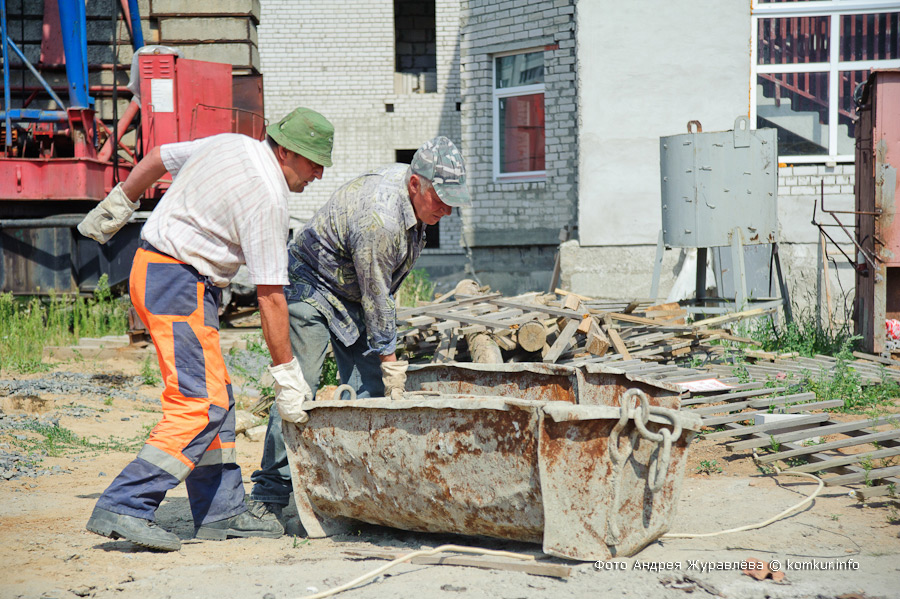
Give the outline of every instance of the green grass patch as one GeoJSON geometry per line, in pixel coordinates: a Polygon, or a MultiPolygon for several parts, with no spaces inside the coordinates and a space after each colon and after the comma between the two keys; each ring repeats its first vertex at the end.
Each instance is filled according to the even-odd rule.
{"type": "Polygon", "coordinates": [[[36,297],[16,298],[12,293],[0,294],[0,371],[26,373],[43,370],[42,360],[43,348],[48,345],[63,345],[72,344],[82,337],[96,337],[125,334],[127,330],[127,300],[113,297],[104,274],[100,279],[92,296],[87,298],[62,296],[52,292],[46,298],[36,297]]]}
{"type": "Polygon", "coordinates": [[[161,381],[161,376],[157,362],[148,355],[147,356],[142,364],[140,375],[141,380],[144,385],[151,386],[157,386],[161,381]]]}
{"type": "Polygon", "coordinates": [[[329,354],[326,357],[324,361],[319,384],[319,388],[326,386],[339,384],[339,377],[335,357],[329,354]]]}
{"type": "Polygon", "coordinates": [[[796,352],[805,357],[813,357],[818,354],[827,355],[835,355],[848,346],[855,350],[859,337],[854,337],[851,329],[852,323],[848,313],[843,323],[827,327],[822,324],[821,320],[813,311],[801,309],[795,306],[793,311],[794,319],[787,323],[778,323],[771,317],[757,318],[749,324],[748,336],[761,344],[761,350],[782,353],[796,352]]]}
{"type": "Polygon", "coordinates": [[[132,452],[139,450],[144,444],[155,424],[145,425],[139,434],[131,438],[124,438],[112,437],[102,440],[81,437],[71,430],[61,426],[42,423],[35,421],[25,425],[22,429],[36,434],[36,437],[23,440],[13,439],[13,444],[29,452],[37,452],[44,456],[58,457],[71,453],[83,453],[93,451],[107,452],[111,451],[132,452]]]}
{"type": "Polygon", "coordinates": [[[395,294],[395,302],[398,307],[415,307],[421,302],[427,302],[434,299],[434,286],[427,271],[423,269],[412,269],[395,294]]]}
{"type": "Polygon", "coordinates": [[[860,413],[882,406],[891,405],[896,397],[900,397],[900,385],[889,377],[883,366],[880,382],[873,384],[864,384],[860,376],[850,365],[854,360],[851,347],[856,337],[847,338],[841,348],[834,356],[836,361],[833,368],[819,374],[817,378],[808,372],[801,384],[802,390],[814,392],[817,400],[822,401],[837,399],[843,401],[843,406],[836,411],[860,413]]]}
{"type": "MultiPolygon", "coordinates": [[[[842,323],[837,323],[830,327],[824,326],[814,310],[804,310],[794,307],[794,321],[787,323],[777,323],[773,317],[758,318],[748,323],[741,323],[747,328],[740,332],[760,343],[762,350],[780,353],[797,352],[800,356],[812,358],[818,355],[826,355],[835,358],[835,365],[830,370],[819,372],[805,370],[798,374],[787,373],[783,381],[768,381],[766,386],[789,385],[792,392],[814,392],[818,401],[840,399],[844,405],[834,410],[853,413],[862,413],[877,407],[889,405],[900,396],[900,385],[889,378],[883,366],[881,380],[875,384],[863,380],[851,365],[856,360],[852,354],[858,346],[861,337],[853,335],[851,328],[852,322],[847,312],[842,323]]],[[[742,383],[750,380],[741,348],[729,349],[728,355],[733,361],[732,374],[742,383]]]]}
{"type": "Polygon", "coordinates": [[[274,386],[263,384],[263,378],[266,372],[266,368],[272,361],[264,338],[260,332],[244,336],[247,346],[247,350],[232,348],[229,352],[228,368],[235,376],[240,378],[243,386],[256,389],[261,399],[275,396],[274,386]],[[249,360],[245,355],[250,353],[249,360]]]}

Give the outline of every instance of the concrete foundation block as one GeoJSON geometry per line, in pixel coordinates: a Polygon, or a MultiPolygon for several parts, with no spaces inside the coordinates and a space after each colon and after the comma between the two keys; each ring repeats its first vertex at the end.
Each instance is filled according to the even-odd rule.
{"type": "MultiPolygon", "coordinates": [[[[808,429],[809,425],[791,425],[792,421],[805,417],[805,414],[758,413],[754,415],[754,425],[768,424],[773,423],[783,423],[784,427],[769,430],[768,434],[775,435],[808,429]]],[[[821,443],[821,436],[811,436],[801,441],[802,444],[813,443],[821,443]]]]}

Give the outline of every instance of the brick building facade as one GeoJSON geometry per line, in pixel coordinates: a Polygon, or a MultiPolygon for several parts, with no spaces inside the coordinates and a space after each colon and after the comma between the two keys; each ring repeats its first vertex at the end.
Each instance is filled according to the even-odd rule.
{"type": "Polygon", "coordinates": [[[552,271],[561,228],[575,225],[577,214],[577,168],[578,112],[576,94],[575,6],[570,0],[470,0],[462,3],[463,20],[460,35],[460,49],[463,152],[467,161],[475,202],[464,220],[464,240],[472,250],[473,267],[485,283],[508,292],[545,288],[552,271]],[[543,65],[542,85],[544,128],[543,173],[506,178],[498,169],[496,152],[500,133],[493,128],[500,108],[494,97],[498,89],[495,79],[496,62],[502,58],[525,54],[540,55],[543,65]]]}
{"type": "MultiPolygon", "coordinates": [[[[299,6],[287,0],[263,0],[259,33],[268,118],[277,118],[299,103],[319,109],[336,123],[335,167],[291,205],[294,215],[303,220],[342,182],[369,167],[392,160],[437,132],[458,140],[468,165],[474,205],[441,222],[440,249],[428,250],[430,270],[449,264],[456,279],[465,273],[506,294],[548,288],[558,251],[560,284],[579,293],[603,297],[644,297],[649,293],[660,225],[659,137],[683,132],[686,121],[700,119],[705,132],[731,130],[736,116],[750,114],[753,125],[785,127],[778,140],[797,141],[785,119],[808,115],[795,107],[774,107],[764,95],[777,69],[747,49],[765,46],[765,18],[750,12],[750,2],[697,1],[686,5],[660,0],[639,3],[574,0],[434,0],[432,9],[413,16],[418,0],[351,0],[336,5],[315,0],[299,6]],[[431,37],[416,30],[427,27],[432,14],[435,34],[431,37]]],[[[824,157],[780,157],[778,211],[782,261],[796,297],[801,300],[814,288],[820,248],[818,231],[810,222],[822,181],[828,209],[853,209],[853,156],[838,155],[844,139],[820,150],[824,157]]],[[[684,251],[666,251],[659,294],[664,298],[684,263],[684,251]]],[[[853,288],[847,264],[831,273],[845,289],[853,288]]]]}
{"type": "MultiPolygon", "coordinates": [[[[334,166],[326,170],[323,178],[289,201],[295,227],[301,225],[342,183],[380,164],[408,160],[421,143],[439,134],[460,141],[459,85],[459,38],[460,6],[458,0],[434,0],[433,11],[420,11],[416,5],[427,4],[400,0],[349,0],[338,3],[322,0],[310,0],[299,4],[290,0],[262,0],[259,29],[260,57],[265,80],[265,108],[268,121],[276,120],[297,106],[306,106],[322,112],[335,126],[334,166]]],[[[426,249],[426,254],[460,254],[460,217],[456,212],[440,222],[440,247],[426,249]]]]}

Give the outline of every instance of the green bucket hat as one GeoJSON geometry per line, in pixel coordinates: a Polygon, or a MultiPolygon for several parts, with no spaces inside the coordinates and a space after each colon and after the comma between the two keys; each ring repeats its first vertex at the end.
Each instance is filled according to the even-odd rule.
{"type": "Polygon", "coordinates": [[[312,110],[300,107],[284,117],[277,123],[272,124],[267,127],[267,134],[279,145],[325,167],[332,166],[331,154],[333,145],[334,127],[324,116],[312,110]]]}

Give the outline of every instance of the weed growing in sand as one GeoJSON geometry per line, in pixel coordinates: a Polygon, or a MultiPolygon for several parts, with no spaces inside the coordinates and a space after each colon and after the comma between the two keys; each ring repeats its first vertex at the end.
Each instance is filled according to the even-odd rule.
{"type": "Polygon", "coordinates": [[[775,469],[769,465],[763,464],[756,462],[755,465],[760,474],[765,475],[769,475],[775,473],[775,469]]]}
{"type": "Polygon", "coordinates": [[[835,363],[830,370],[821,372],[817,378],[808,375],[801,385],[805,390],[814,392],[818,401],[837,399],[843,400],[843,407],[835,409],[842,412],[858,413],[891,403],[894,398],[900,397],[900,385],[890,378],[882,365],[880,382],[873,384],[865,384],[856,370],[852,367],[853,357],[850,343],[857,338],[850,338],[835,356],[835,363]]]}
{"type": "Polygon", "coordinates": [[[151,359],[150,355],[147,355],[142,364],[140,375],[142,383],[148,386],[157,386],[161,381],[158,365],[151,359]]]}
{"type": "Polygon", "coordinates": [[[724,470],[717,464],[717,460],[702,460],[696,468],[696,472],[699,474],[705,474],[709,475],[715,473],[720,473],[724,470]]]}
{"type": "Polygon", "coordinates": [[[809,463],[808,458],[804,456],[797,456],[799,457],[788,458],[784,460],[789,468],[793,468],[801,466],[809,463]]]}
{"type": "Polygon", "coordinates": [[[890,524],[895,524],[900,523],[900,510],[893,504],[888,504],[887,508],[888,512],[886,517],[886,521],[890,524]]]}
{"type": "Polygon", "coordinates": [[[71,430],[57,425],[45,424],[36,421],[25,425],[24,429],[37,433],[38,437],[17,441],[30,452],[35,452],[52,457],[59,457],[68,449],[84,449],[89,447],[89,442],[85,439],[81,438],[71,430]]]}
{"type": "Polygon", "coordinates": [[[53,424],[46,424],[35,421],[26,425],[23,429],[36,433],[38,437],[13,441],[16,445],[28,451],[51,457],[58,457],[68,453],[83,453],[89,451],[110,451],[133,452],[142,447],[154,425],[146,425],[138,435],[129,439],[125,439],[114,437],[104,440],[97,440],[81,437],[69,429],[53,424]]]}
{"type": "Polygon", "coordinates": [[[875,467],[872,457],[869,454],[860,460],[860,467],[865,471],[865,477],[863,481],[864,485],[868,487],[874,486],[874,482],[870,478],[870,473],[875,467]]]}
{"type": "Polygon", "coordinates": [[[274,396],[274,386],[264,383],[266,373],[266,366],[272,361],[262,334],[258,333],[244,336],[247,347],[246,350],[233,348],[229,351],[227,363],[229,370],[243,381],[241,386],[245,386],[256,389],[261,399],[265,399],[274,396]]]}

